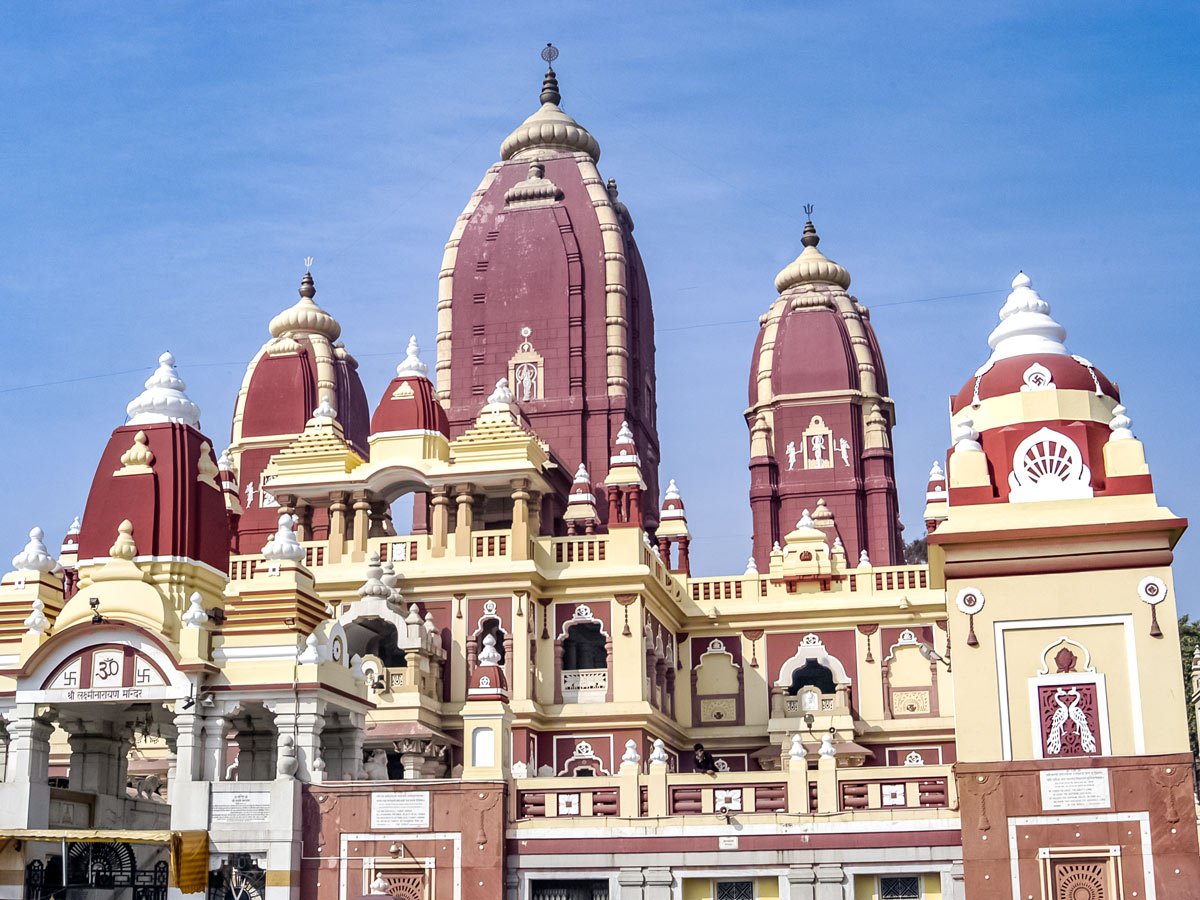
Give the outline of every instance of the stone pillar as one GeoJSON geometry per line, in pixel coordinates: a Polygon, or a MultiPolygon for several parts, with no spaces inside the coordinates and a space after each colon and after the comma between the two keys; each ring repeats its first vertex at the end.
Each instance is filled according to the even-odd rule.
{"type": "MultiPolygon", "coordinates": [[[[195,714],[191,712],[177,712],[174,719],[177,733],[175,745],[175,763],[174,770],[176,779],[189,782],[198,780],[200,776],[200,727],[195,714]]],[[[169,795],[174,796],[174,783],[169,784],[169,795]]]]}
{"type": "Polygon", "coordinates": [[[952,861],[949,871],[942,874],[941,883],[943,895],[943,900],[966,900],[964,877],[964,866],[962,860],[952,861]]]}
{"type": "Polygon", "coordinates": [[[448,487],[438,486],[432,489],[431,510],[431,531],[432,535],[431,552],[433,556],[440,557],[445,555],[448,541],[450,500],[448,487]]]}
{"type": "Polygon", "coordinates": [[[358,562],[365,561],[370,527],[370,521],[371,503],[365,491],[357,491],[352,495],[353,517],[351,541],[352,540],[351,561],[358,562]]]}
{"type": "Polygon", "coordinates": [[[790,900],[816,900],[816,873],[813,867],[808,865],[792,866],[788,869],[787,877],[790,900]]]}
{"type": "Polygon", "coordinates": [[[369,537],[381,537],[395,535],[389,507],[381,501],[371,501],[370,506],[370,520],[369,537]]]}
{"type": "Polygon", "coordinates": [[[644,870],[645,883],[644,894],[644,900],[673,900],[673,887],[674,879],[670,869],[662,867],[650,867],[644,870]]]}
{"type": "Polygon", "coordinates": [[[815,900],[844,900],[844,891],[845,875],[842,867],[838,865],[819,865],[815,867],[816,883],[815,900]]]}
{"type": "Polygon", "coordinates": [[[475,498],[472,493],[472,484],[456,485],[455,554],[461,557],[470,557],[472,549],[473,507],[475,498]]]}
{"type": "Polygon", "coordinates": [[[530,497],[528,479],[514,479],[510,482],[512,489],[513,512],[512,519],[512,533],[510,555],[514,561],[523,561],[530,558],[530,542],[531,538],[529,501],[530,497]]]}
{"type": "Polygon", "coordinates": [[[68,742],[71,750],[69,786],[71,790],[101,795],[125,797],[125,784],[122,775],[124,754],[128,752],[128,742],[105,734],[106,722],[75,722],[69,731],[68,742]]]}
{"type": "Polygon", "coordinates": [[[781,761],[787,772],[787,811],[792,814],[805,814],[809,812],[809,794],[808,765],[806,759],[793,759],[785,753],[781,761]]]}
{"type": "Polygon", "coordinates": [[[313,540],[312,531],[312,522],[313,510],[311,505],[306,501],[298,499],[294,503],[295,514],[297,518],[297,523],[295,531],[298,540],[302,542],[304,541],[313,540]]]}
{"type": "Polygon", "coordinates": [[[36,717],[36,707],[32,704],[19,704],[8,721],[9,747],[6,777],[0,797],[0,827],[19,828],[46,828],[49,821],[50,794],[48,784],[49,740],[54,728],[51,723],[36,717]]]}
{"type": "Polygon", "coordinates": [[[618,888],[618,895],[617,900],[645,900],[644,886],[645,879],[640,868],[621,868],[617,876],[618,888]]]}
{"type": "Polygon", "coordinates": [[[297,733],[296,742],[297,759],[299,764],[296,777],[304,782],[319,783],[324,782],[324,771],[316,765],[318,759],[322,759],[322,743],[321,736],[325,721],[324,715],[316,712],[303,712],[296,716],[297,733]]]}
{"type": "Polygon", "coordinates": [[[345,551],[345,543],[347,535],[347,496],[345,492],[333,492],[331,496],[329,508],[329,530],[327,562],[332,563],[341,562],[345,551]]]}
{"type": "Polygon", "coordinates": [[[224,780],[226,765],[226,743],[225,734],[228,724],[226,717],[220,714],[208,714],[202,720],[203,733],[202,768],[202,780],[210,782],[219,782],[224,780]]]}
{"type": "Polygon", "coordinates": [[[831,814],[838,812],[837,782],[836,777],[837,763],[835,757],[823,757],[818,758],[817,771],[818,800],[816,812],[823,814],[831,814]]]}
{"type": "Polygon", "coordinates": [[[413,494],[413,508],[411,534],[430,534],[431,495],[427,492],[418,492],[413,494]]]}

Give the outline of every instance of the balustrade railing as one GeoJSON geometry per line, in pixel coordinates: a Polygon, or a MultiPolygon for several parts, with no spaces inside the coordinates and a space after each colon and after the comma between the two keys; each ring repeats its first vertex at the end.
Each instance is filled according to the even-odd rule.
{"type": "Polygon", "coordinates": [[[518,820],[547,820],[598,817],[649,818],[709,816],[727,819],[748,815],[809,815],[840,816],[860,814],[920,817],[951,815],[955,802],[953,778],[950,766],[815,768],[804,767],[772,772],[722,772],[709,776],[690,773],[674,774],[656,766],[610,776],[581,777],[575,776],[515,778],[514,814],[518,820]]]}
{"type": "Polygon", "coordinates": [[[606,701],[608,690],[608,669],[580,669],[561,672],[561,690],[564,703],[597,703],[606,701]]]}

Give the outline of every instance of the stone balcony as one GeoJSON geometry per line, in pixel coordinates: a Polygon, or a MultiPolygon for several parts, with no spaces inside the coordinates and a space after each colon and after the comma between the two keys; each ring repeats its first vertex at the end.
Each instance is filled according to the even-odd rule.
{"type": "Polygon", "coordinates": [[[607,700],[609,678],[607,669],[580,669],[561,672],[561,687],[563,703],[603,703],[607,700]]]}

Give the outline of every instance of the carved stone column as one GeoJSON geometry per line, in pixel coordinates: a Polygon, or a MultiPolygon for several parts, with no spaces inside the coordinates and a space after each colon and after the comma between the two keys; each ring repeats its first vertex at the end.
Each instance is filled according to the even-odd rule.
{"type": "Polygon", "coordinates": [[[456,485],[455,554],[462,557],[470,557],[472,548],[473,508],[475,499],[472,493],[472,484],[456,485]]]}
{"type": "MultiPolygon", "coordinates": [[[[175,779],[190,782],[198,780],[200,776],[200,764],[201,754],[200,741],[201,727],[196,715],[191,712],[177,712],[174,719],[177,734],[175,742],[175,762],[174,771],[175,779]]],[[[173,792],[174,781],[169,786],[169,792],[173,792]]]]}
{"type": "Polygon", "coordinates": [[[514,479],[510,482],[512,489],[511,499],[513,503],[512,526],[512,542],[510,550],[511,558],[515,561],[522,561],[530,558],[530,541],[532,533],[530,529],[530,512],[529,508],[530,494],[528,490],[529,484],[528,479],[514,479]]]}
{"type": "Polygon", "coordinates": [[[329,510],[329,525],[328,562],[335,563],[342,561],[345,550],[345,544],[347,537],[347,496],[345,492],[333,492],[331,496],[329,510]]]}
{"type": "Polygon", "coordinates": [[[226,765],[226,742],[225,733],[229,723],[225,716],[218,713],[207,715],[201,720],[203,729],[202,772],[202,779],[211,782],[219,782],[224,780],[226,765]]]}
{"type": "Polygon", "coordinates": [[[450,505],[449,488],[445,486],[438,486],[432,489],[431,507],[432,555],[436,557],[444,556],[447,549],[449,525],[449,509],[450,505]]]}
{"type": "Polygon", "coordinates": [[[352,494],[353,520],[351,539],[352,543],[351,560],[356,562],[365,561],[366,557],[370,527],[371,501],[365,491],[357,491],[352,494]]]}

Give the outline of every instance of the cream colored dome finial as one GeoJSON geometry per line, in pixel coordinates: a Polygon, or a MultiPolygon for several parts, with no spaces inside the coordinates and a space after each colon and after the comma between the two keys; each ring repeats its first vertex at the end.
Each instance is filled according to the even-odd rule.
{"type": "Polygon", "coordinates": [[[508,136],[501,145],[501,159],[506,161],[549,150],[586,153],[596,162],[600,156],[600,149],[597,141],[588,131],[560,108],[561,96],[556,73],[550,65],[560,52],[551,44],[547,44],[540,54],[548,65],[543,81],[540,97],[541,107],[508,136]]]}
{"type": "Polygon", "coordinates": [[[775,280],[776,289],[780,294],[801,284],[828,284],[847,289],[851,280],[849,272],[843,267],[826,257],[817,249],[820,239],[812,220],[813,204],[806,204],[803,208],[807,218],[801,240],[804,249],[798,257],[778,274],[775,280]]]}
{"type": "Polygon", "coordinates": [[[331,342],[337,339],[341,332],[340,325],[331,315],[316,304],[314,299],[316,293],[315,284],[311,273],[312,257],[307,257],[305,261],[306,269],[299,288],[300,299],[296,304],[275,316],[270,322],[269,329],[272,336],[277,338],[290,333],[313,333],[323,335],[331,342]]]}

